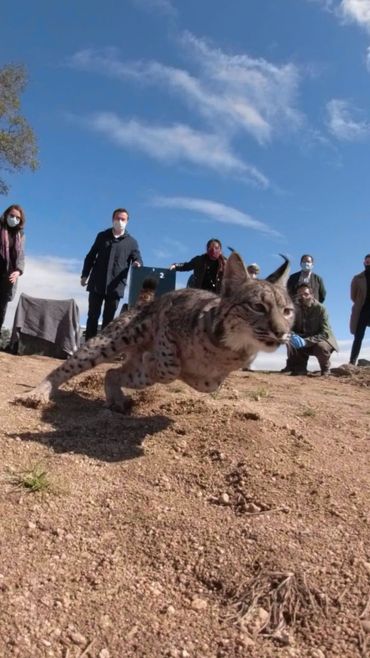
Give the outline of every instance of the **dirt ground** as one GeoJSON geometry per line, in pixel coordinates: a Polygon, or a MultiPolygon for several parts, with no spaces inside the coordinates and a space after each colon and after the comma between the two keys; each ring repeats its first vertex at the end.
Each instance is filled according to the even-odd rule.
{"type": "Polygon", "coordinates": [[[222,658],[226,657],[277,658],[352,658],[370,656],[370,559],[369,528],[370,368],[354,369],[329,378],[294,377],[273,373],[239,372],[230,377],[217,395],[199,395],[180,382],[134,394],[135,405],[129,417],[103,409],[103,367],[77,378],[57,394],[56,404],[42,411],[9,404],[10,399],[39,382],[58,362],[45,357],[19,357],[0,353],[0,416],[1,493],[0,502],[0,658],[128,658],[222,658]],[[34,493],[24,473],[45,472],[49,485],[34,493]]]}

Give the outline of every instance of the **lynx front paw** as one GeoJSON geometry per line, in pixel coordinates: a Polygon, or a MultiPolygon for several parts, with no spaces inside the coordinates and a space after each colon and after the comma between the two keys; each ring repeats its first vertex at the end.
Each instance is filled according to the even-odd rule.
{"type": "Polygon", "coordinates": [[[126,397],[119,400],[107,401],[104,403],[104,407],[112,411],[126,415],[130,413],[134,405],[134,401],[131,397],[126,397]]]}

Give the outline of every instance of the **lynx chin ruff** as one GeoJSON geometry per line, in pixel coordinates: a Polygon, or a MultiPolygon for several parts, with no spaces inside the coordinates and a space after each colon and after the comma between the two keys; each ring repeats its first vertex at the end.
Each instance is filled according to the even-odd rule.
{"type": "Polygon", "coordinates": [[[180,379],[198,391],[209,392],[216,391],[229,373],[251,363],[258,351],[272,352],[288,340],[294,317],[293,305],[285,288],[289,267],[288,259],[265,280],[251,280],[239,255],[233,252],[226,264],[221,295],[197,289],[187,289],[171,292],[129,311],[111,322],[100,335],[88,341],[72,356],[48,375],[36,388],[16,399],[29,407],[46,404],[60,386],[76,375],[88,370],[103,362],[110,362],[122,356],[120,365],[107,371],[105,380],[106,406],[123,412],[127,409],[128,398],[123,394],[122,387],[142,389],[157,383],[167,383],[180,379]]]}

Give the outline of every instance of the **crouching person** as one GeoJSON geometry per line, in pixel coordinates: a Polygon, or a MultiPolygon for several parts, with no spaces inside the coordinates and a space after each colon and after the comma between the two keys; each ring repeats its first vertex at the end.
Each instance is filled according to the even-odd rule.
{"type": "Polygon", "coordinates": [[[338,345],[330,326],[328,315],[324,306],[316,300],[310,287],[306,284],[301,284],[297,289],[295,301],[296,309],[296,317],[290,340],[288,361],[287,365],[289,372],[293,375],[306,375],[309,356],[315,356],[320,364],[321,375],[326,376],[330,374],[330,357],[333,351],[338,351],[338,345]]]}

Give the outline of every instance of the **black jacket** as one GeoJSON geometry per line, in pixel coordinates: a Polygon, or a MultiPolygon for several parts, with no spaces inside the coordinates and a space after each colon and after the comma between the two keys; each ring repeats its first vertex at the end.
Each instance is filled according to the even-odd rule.
{"type": "MultiPolygon", "coordinates": [[[[323,280],[321,277],[313,272],[311,272],[310,279],[308,284],[311,289],[316,300],[323,304],[326,296],[326,291],[323,280]]],[[[297,292],[301,271],[294,273],[289,277],[287,284],[288,291],[291,297],[294,298],[297,292]]]]}
{"type": "Polygon", "coordinates": [[[108,229],[97,234],[95,241],[84,261],[81,277],[89,277],[87,288],[88,292],[94,292],[111,297],[119,298],[123,297],[130,265],[135,260],[143,264],[137,241],[126,232],[120,237],[114,237],[112,229],[108,229]]]}
{"type": "Polygon", "coordinates": [[[176,271],[189,271],[193,270],[193,277],[191,287],[210,290],[216,293],[220,293],[222,281],[224,266],[226,262],[226,258],[222,256],[218,259],[217,269],[215,274],[214,285],[206,285],[207,275],[209,267],[216,262],[210,260],[207,254],[203,254],[194,257],[188,262],[180,263],[176,263],[176,271]]]}

